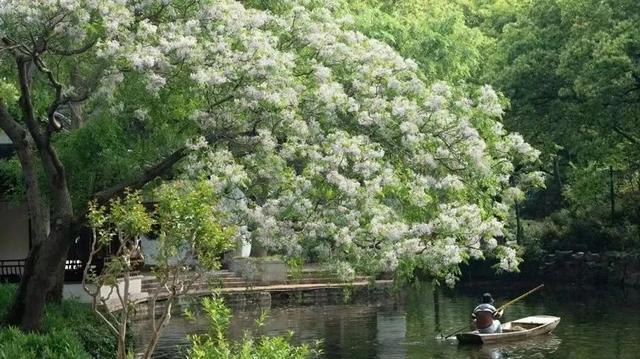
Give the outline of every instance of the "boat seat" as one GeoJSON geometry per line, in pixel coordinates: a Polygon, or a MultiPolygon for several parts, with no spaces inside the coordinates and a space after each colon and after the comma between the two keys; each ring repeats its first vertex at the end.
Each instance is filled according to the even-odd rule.
{"type": "Polygon", "coordinates": [[[507,333],[510,332],[515,332],[522,331],[526,330],[526,329],[520,326],[515,326],[508,329],[503,329],[503,332],[507,333]]]}

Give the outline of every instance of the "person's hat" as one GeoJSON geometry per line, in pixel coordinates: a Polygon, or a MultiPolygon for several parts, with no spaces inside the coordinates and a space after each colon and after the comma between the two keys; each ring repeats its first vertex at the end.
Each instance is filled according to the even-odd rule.
{"type": "Polygon", "coordinates": [[[482,296],[482,303],[485,303],[492,304],[494,301],[490,293],[484,293],[482,296]]]}

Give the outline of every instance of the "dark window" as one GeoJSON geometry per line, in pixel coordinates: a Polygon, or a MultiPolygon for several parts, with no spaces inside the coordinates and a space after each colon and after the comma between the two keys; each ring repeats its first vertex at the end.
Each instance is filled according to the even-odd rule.
{"type": "Polygon", "coordinates": [[[0,159],[5,158],[12,156],[14,152],[14,148],[12,144],[0,144],[0,159]]]}

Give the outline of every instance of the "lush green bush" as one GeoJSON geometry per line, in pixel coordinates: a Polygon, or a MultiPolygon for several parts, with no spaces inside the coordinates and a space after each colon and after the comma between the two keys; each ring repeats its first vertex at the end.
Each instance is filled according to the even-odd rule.
{"type": "MultiPolygon", "coordinates": [[[[226,306],[221,298],[204,298],[203,303],[204,310],[210,320],[210,333],[206,335],[195,335],[190,337],[192,345],[187,356],[192,359],[251,359],[255,358],[268,359],[302,359],[314,356],[320,351],[311,349],[307,345],[297,346],[291,344],[289,340],[293,332],[287,337],[252,336],[248,331],[242,340],[235,342],[228,339],[226,334],[231,318],[231,310],[226,306]]],[[[256,321],[258,327],[262,326],[267,314],[263,314],[260,319],[256,321]]]]}
{"type": "Polygon", "coordinates": [[[0,284],[0,359],[27,358],[113,358],[116,350],[116,338],[109,330],[92,312],[89,306],[72,300],[65,300],[59,304],[52,304],[47,306],[42,329],[39,333],[24,333],[16,328],[4,325],[4,319],[10,306],[15,289],[14,285],[0,284]]]}

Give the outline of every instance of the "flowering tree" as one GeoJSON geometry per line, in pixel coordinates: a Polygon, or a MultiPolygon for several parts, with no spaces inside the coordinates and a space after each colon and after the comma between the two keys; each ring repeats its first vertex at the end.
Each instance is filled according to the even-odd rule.
{"type": "MultiPolygon", "coordinates": [[[[499,96],[487,85],[470,93],[423,76],[414,61],[402,57],[389,46],[353,30],[350,18],[341,11],[341,4],[321,1],[283,1],[271,3],[272,9],[255,9],[230,0],[182,1],[45,1],[5,0],[0,3],[2,59],[13,57],[17,66],[3,64],[3,71],[15,75],[2,80],[0,125],[16,144],[28,188],[30,206],[41,196],[33,173],[36,146],[52,195],[52,231],[41,246],[57,248],[40,257],[34,249],[29,260],[61,267],[75,223],[84,217],[73,212],[64,169],[51,138],[60,128],[64,115],[78,109],[86,121],[103,114],[119,118],[141,118],[184,139],[186,144],[137,177],[95,192],[99,201],[121,194],[125,187],[141,187],[179,162],[182,177],[208,179],[225,199],[220,208],[246,234],[270,248],[292,254],[308,251],[321,259],[335,260],[345,277],[359,269],[394,270],[400,261],[410,261],[453,284],[459,263],[470,257],[482,257],[485,249],[499,255],[503,269],[514,269],[518,261],[508,241],[495,240],[508,237],[506,222],[509,206],[529,185],[541,185],[541,173],[528,170],[539,154],[517,135],[505,132],[500,122],[502,111],[499,96]],[[167,111],[167,104],[175,103],[179,110],[167,111]]],[[[37,326],[45,294],[54,285],[50,272],[36,265],[32,274],[25,276],[18,295],[38,297],[38,302],[19,309],[24,329],[37,326]]]]}

